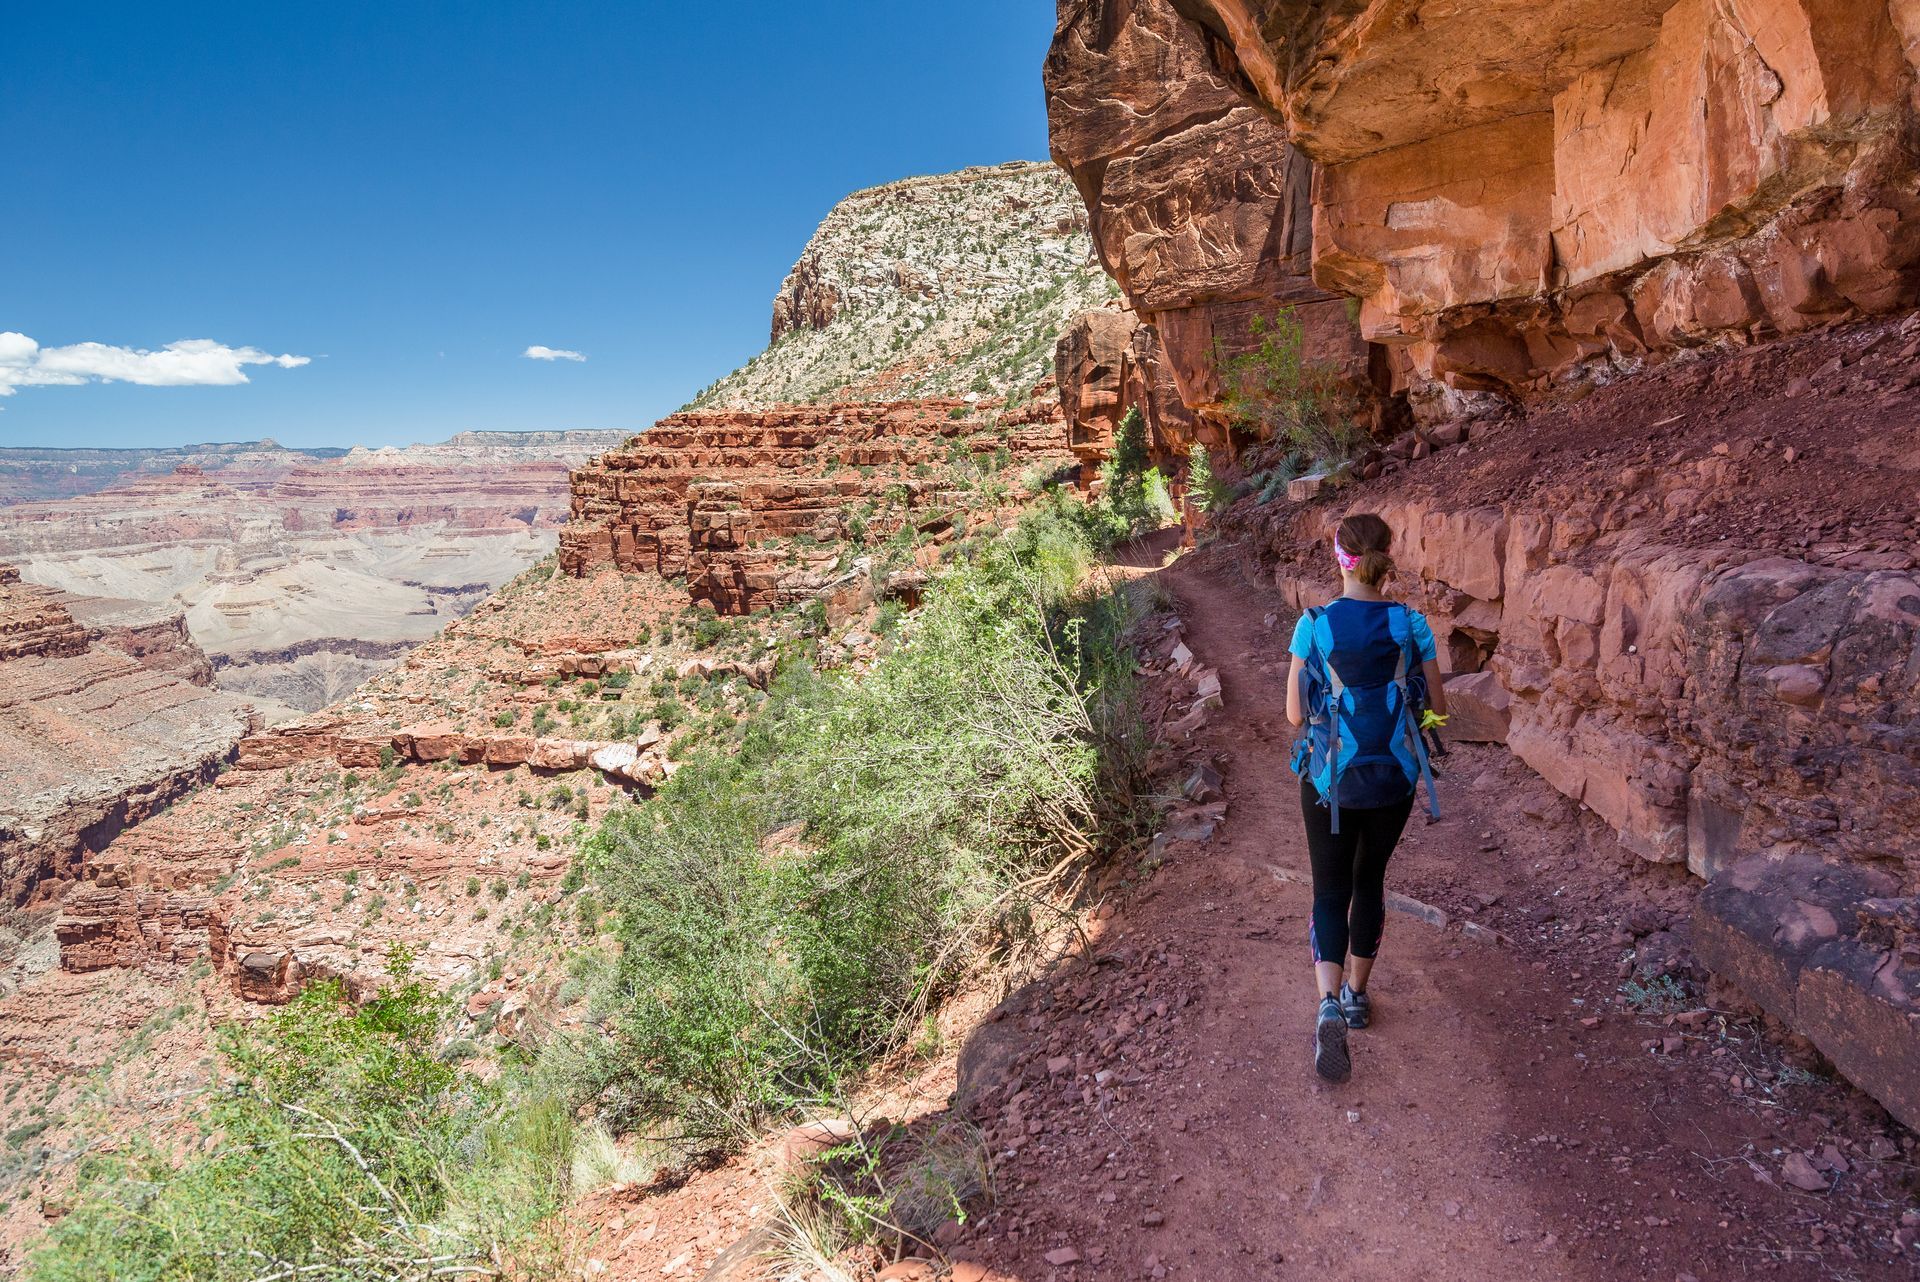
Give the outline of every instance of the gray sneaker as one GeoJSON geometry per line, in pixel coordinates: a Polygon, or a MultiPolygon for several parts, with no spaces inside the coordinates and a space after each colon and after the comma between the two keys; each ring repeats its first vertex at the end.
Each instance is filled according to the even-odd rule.
{"type": "Polygon", "coordinates": [[[1351,1064],[1347,1043],[1348,1025],[1338,1000],[1330,995],[1320,1001],[1315,1029],[1314,1048],[1314,1069],[1321,1077],[1331,1082],[1345,1082],[1351,1075],[1351,1064]]]}
{"type": "Polygon", "coordinates": [[[1350,986],[1343,984],[1339,996],[1339,1004],[1347,1026],[1352,1029],[1366,1029],[1370,1023],[1370,999],[1365,991],[1355,992],[1350,986]]]}

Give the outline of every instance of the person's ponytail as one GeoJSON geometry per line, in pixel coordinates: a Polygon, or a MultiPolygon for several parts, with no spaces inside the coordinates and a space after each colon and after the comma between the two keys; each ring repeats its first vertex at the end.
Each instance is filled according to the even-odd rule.
{"type": "Polygon", "coordinates": [[[1340,547],[1355,563],[1351,571],[1360,582],[1377,590],[1394,571],[1394,563],[1389,551],[1393,535],[1384,520],[1372,513],[1351,514],[1340,523],[1336,535],[1340,547]]]}

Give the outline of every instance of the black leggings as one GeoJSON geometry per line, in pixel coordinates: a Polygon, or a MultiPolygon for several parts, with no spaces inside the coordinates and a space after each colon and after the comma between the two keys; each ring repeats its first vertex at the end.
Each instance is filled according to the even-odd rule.
{"type": "Polygon", "coordinates": [[[1385,919],[1384,880],[1385,868],[1409,817],[1414,799],[1411,793],[1404,801],[1385,807],[1356,809],[1341,807],[1339,834],[1331,832],[1331,814],[1310,782],[1302,781],[1302,803],[1313,878],[1313,901],[1310,943],[1314,959],[1344,965],[1348,955],[1366,959],[1377,955],[1385,919]]]}

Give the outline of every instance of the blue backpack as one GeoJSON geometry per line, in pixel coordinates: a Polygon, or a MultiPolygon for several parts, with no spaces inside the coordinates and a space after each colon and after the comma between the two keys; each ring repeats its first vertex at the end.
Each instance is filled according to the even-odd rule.
{"type": "Polygon", "coordinates": [[[1339,833],[1339,809],[1384,806],[1400,802],[1425,781],[1430,815],[1436,820],[1440,814],[1433,772],[1420,723],[1429,695],[1409,609],[1393,602],[1378,608],[1342,611],[1337,624],[1326,606],[1306,611],[1310,642],[1304,663],[1303,696],[1307,722],[1291,757],[1294,774],[1312,783],[1331,812],[1331,831],[1339,833]]]}

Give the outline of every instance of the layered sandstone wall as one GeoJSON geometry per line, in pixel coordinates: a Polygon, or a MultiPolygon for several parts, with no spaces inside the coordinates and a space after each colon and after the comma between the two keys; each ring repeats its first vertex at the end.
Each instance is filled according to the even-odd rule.
{"type": "Polygon", "coordinates": [[[208,688],[211,666],[186,636],[178,617],[91,631],[75,619],[73,598],[21,581],[11,567],[0,567],[0,894],[14,906],[42,902],[73,876],[82,858],[212,776],[253,722],[244,703],[208,688]]]}
{"type": "MultiPolygon", "coordinates": [[[[1124,336],[1112,320],[1081,321],[1057,357],[1057,373],[1077,438],[1091,442],[1110,435],[1117,408],[1138,404],[1147,420],[1150,447],[1163,459],[1181,455],[1195,441],[1215,447],[1230,443],[1219,359],[1252,346],[1252,321],[1288,306],[1301,318],[1311,358],[1343,368],[1353,386],[1374,388],[1377,380],[1344,299],[1312,280],[1312,166],[1271,113],[1255,102],[1229,47],[1165,4],[1098,1],[1066,4],[1045,67],[1051,149],[1088,204],[1094,247],[1122,290],[1143,333],[1124,336]]],[[[1377,417],[1387,405],[1369,396],[1365,410],[1377,417]]]]}
{"type": "Polygon", "coordinates": [[[0,564],[0,661],[32,657],[65,657],[83,653],[87,646],[87,630],[76,621],[58,593],[23,583],[17,567],[0,564]]]}
{"type": "MultiPolygon", "coordinates": [[[[1911,569],[1843,568],[1753,549],[1672,546],[1649,540],[1638,524],[1649,514],[1727,480],[1733,462],[1717,455],[1677,470],[1639,477],[1629,496],[1599,496],[1587,487],[1547,487],[1525,501],[1461,509],[1439,500],[1385,503],[1377,509],[1396,531],[1395,556],[1410,576],[1398,584],[1432,622],[1449,671],[1491,675],[1472,685],[1466,715],[1495,706],[1509,748],[1563,793],[1593,810],[1639,855],[1712,876],[1746,853],[1819,851],[1854,862],[1904,866],[1909,893],[1920,888],[1920,854],[1910,841],[1920,822],[1920,678],[1910,661],[1920,637],[1920,580],[1911,569]]],[[[1317,505],[1305,514],[1311,540],[1323,546],[1342,509],[1317,505]]],[[[1326,597],[1323,577],[1283,579],[1302,608],[1326,597]]],[[[1864,551],[1848,559],[1863,567],[1877,558],[1864,551]]]]}
{"type": "MultiPolygon", "coordinates": [[[[1312,192],[1311,278],[1322,289],[1359,298],[1365,340],[1385,346],[1398,379],[1429,418],[1475,410],[1481,394],[1525,395],[1568,381],[1606,380],[1683,348],[1752,342],[1920,302],[1920,197],[1914,188],[1914,96],[1920,13],[1908,0],[1551,0],[1533,5],[1432,5],[1410,0],[1095,0],[1065,4],[1050,68],[1055,149],[1078,175],[1119,152],[1082,138],[1128,138],[1122,113],[1098,123],[1075,103],[1131,82],[1130,116],[1201,115],[1186,95],[1209,77],[1268,118],[1319,169],[1312,192]]],[[[1128,195],[1132,258],[1190,243],[1182,218],[1144,191],[1128,195]]],[[[1178,146],[1201,191],[1234,175],[1233,155],[1194,136],[1178,146]]],[[[1305,233],[1252,254],[1265,265],[1299,262],[1305,233]]],[[[1081,182],[1096,209],[1118,188],[1081,182]]],[[[1137,304],[1148,288],[1120,275],[1137,304]]]]}
{"type": "Polygon", "coordinates": [[[573,520],[561,535],[560,564],[577,576],[604,565],[686,581],[690,598],[729,615],[798,602],[831,589],[851,548],[887,538],[911,523],[924,538],[940,539],[955,530],[955,517],[1010,498],[1030,469],[1053,472],[1073,462],[1065,429],[1048,397],[1015,410],[979,399],[777,407],[766,411],[689,411],[676,414],[573,475],[573,520]]]}
{"type": "Polygon", "coordinates": [[[1313,167],[1270,113],[1255,103],[1230,48],[1167,5],[1100,1],[1064,5],[1046,64],[1046,110],[1054,160],[1072,176],[1091,216],[1092,242],[1131,306],[1128,329],[1097,314],[1074,325],[1056,357],[1057,379],[1076,440],[1088,450],[1111,436],[1118,415],[1136,404],[1146,421],[1150,446],[1162,461],[1185,455],[1189,444],[1231,445],[1220,360],[1256,345],[1253,323],[1289,306],[1303,324],[1310,359],[1342,368],[1349,386],[1365,391],[1355,409],[1377,422],[1391,411],[1385,372],[1374,368],[1344,299],[1311,279],[1313,167]]]}

